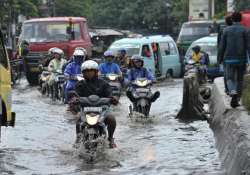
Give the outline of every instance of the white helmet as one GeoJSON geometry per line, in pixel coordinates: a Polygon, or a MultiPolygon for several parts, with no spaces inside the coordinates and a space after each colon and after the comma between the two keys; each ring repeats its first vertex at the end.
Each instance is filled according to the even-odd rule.
{"type": "Polygon", "coordinates": [[[75,51],[78,50],[82,50],[86,56],[87,54],[87,50],[85,48],[81,47],[77,47],[76,46],[75,51]]]}
{"type": "Polygon", "coordinates": [[[81,71],[90,70],[99,70],[98,63],[92,60],[88,60],[84,62],[81,66],[81,71]]]}
{"type": "Polygon", "coordinates": [[[53,47],[49,49],[48,52],[49,55],[53,54],[55,49],[58,49],[55,47],[53,47]]]}
{"type": "Polygon", "coordinates": [[[64,54],[63,50],[58,48],[54,48],[52,52],[52,53],[62,55],[64,54]]]}
{"type": "Polygon", "coordinates": [[[73,54],[73,56],[83,56],[84,58],[85,54],[84,51],[80,50],[75,50],[73,54]]]}

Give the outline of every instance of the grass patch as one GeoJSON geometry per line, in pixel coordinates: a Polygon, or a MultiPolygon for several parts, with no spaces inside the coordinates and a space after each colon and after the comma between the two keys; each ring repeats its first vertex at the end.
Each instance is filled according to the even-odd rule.
{"type": "Polygon", "coordinates": [[[243,91],[242,98],[243,105],[245,106],[248,111],[250,111],[250,76],[249,74],[245,76],[244,81],[243,91]]]}

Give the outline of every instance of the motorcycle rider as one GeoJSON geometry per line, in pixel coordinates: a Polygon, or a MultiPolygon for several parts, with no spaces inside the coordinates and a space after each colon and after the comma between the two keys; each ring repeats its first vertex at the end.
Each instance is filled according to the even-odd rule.
{"type": "MultiPolygon", "coordinates": [[[[206,53],[201,51],[201,47],[199,45],[192,47],[193,52],[189,59],[194,61],[196,65],[197,64],[204,65],[208,65],[209,63],[209,55],[206,53]]],[[[207,68],[206,66],[204,67],[198,69],[198,70],[201,74],[199,75],[201,75],[200,79],[201,83],[205,83],[207,80],[207,68]]]]}
{"type": "MultiPolygon", "coordinates": [[[[98,65],[95,61],[91,60],[87,60],[89,61],[86,61],[82,64],[81,69],[83,76],[85,80],[79,81],[76,85],[76,93],[81,97],[88,97],[92,95],[96,95],[100,97],[101,98],[109,98],[113,99],[110,101],[114,104],[118,104],[116,99],[112,97],[112,92],[111,88],[107,82],[103,80],[98,78],[98,65]]],[[[110,148],[115,148],[116,146],[113,136],[116,126],[116,120],[112,113],[108,112],[106,114],[105,121],[104,121],[107,126],[108,132],[108,137],[110,148]]],[[[80,131],[79,122],[77,122],[76,127],[76,132],[78,136],[80,131]]],[[[77,139],[76,144],[79,139],[79,137],[77,137],[77,139]]]]}
{"type": "Polygon", "coordinates": [[[53,58],[50,62],[48,66],[48,71],[52,73],[50,77],[48,82],[49,86],[52,86],[55,82],[55,74],[56,72],[61,73],[62,73],[62,69],[63,65],[67,62],[66,61],[63,57],[64,53],[63,50],[62,50],[58,48],[53,48],[52,53],[52,58],[53,58]]]}
{"type": "Polygon", "coordinates": [[[81,65],[85,59],[85,53],[81,50],[75,50],[73,54],[73,57],[72,62],[67,65],[64,71],[64,75],[67,80],[66,86],[65,89],[65,103],[68,103],[69,97],[69,92],[75,90],[75,86],[78,80],[77,79],[77,75],[80,75],[81,73],[81,65]]]}
{"type": "MultiPolygon", "coordinates": [[[[67,66],[68,65],[73,62],[74,54],[73,56],[69,58],[67,62],[63,65],[63,73],[66,68],[67,66]]],[[[85,48],[81,47],[76,47],[74,51],[74,52],[78,50],[82,50],[84,52],[85,56],[85,60],[82,61],[88,60],[87,59],[87,50],[85,48]]]]}
{"type": "Polygon", "coordinates": [[[126,49],[123,48],[119,50],[117,56],[116,57],[116,61],[119,66],[120,64],[120,67],[125,68],[127,68],[129,63],[129,62],[126,49]]]}
{"type": "Polygon", "coordinates": [[[114,74],[120,75],[120,77],[122,77],[122,73],[120,69],[119,65],[114,62],[115,56],[113,52],[111,51],[107,51],[104,53],[105,63],[100,64],[99,69],[99,71],[100,75],[104,75],[113,73],[114,74]]]}
{"type": "MultiPolygon", "coordinates": [[[[132,82],[139,78],[145,78],[153,82],[155,79],[152,73],[144,67],[144,61],[142,56],[138,55],[133,55],[131,59],[132,59],[133,64],[133,68],[129,70],[128,75],[127,81],[129,82],[130,86],[127,91],[127,96],[130,100],[131,102],[135,102],[135,98],[133,97],[132,92],[134,88],[131,85],[132,82]]],[[[151,102],[155,102],[160,96],[160,92],[158,91],[154,93],[151,99],[151,102]]]]}
{"type": "Polygon", "coordinates": [[[205,53],[201,51],[201,48],[198,44],[196,47],[195,45],[192,49],[193,51],[191,57],[190,55],[190,59],[191,59],[196,63],[200,64],[204,64],[207,65],[208,63],[208,59],[206,53],[205,53]]]}

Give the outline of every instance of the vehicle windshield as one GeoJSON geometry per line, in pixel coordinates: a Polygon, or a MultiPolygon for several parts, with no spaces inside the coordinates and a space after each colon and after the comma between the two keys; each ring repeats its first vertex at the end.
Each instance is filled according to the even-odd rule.
{"type": "MultiPolygon", "coordinates": [[[[69,36],[67,33],[67,28],[69,25],[67,22],[63,23],[56,22],[58,23],[52,22],[32,22],[30,23],[24,23],[22,30],[22,32],[20,36],[21,40],[25,40],[28,42],[52,42],[67,41],[69,40],[69,36]]],[[[75,40],[79,40],[81,38],[80,33],[80,25],[81,24],[77,23],[73,25],[73,26],[75,34],[75,40]]]]}
{"type": "Polygon", "coordinates": [[[209,34],[209,24],[205,25],[199,25],[201,26],[195,25],[189,25],[183,26],[180,32],[179,39],[183,41],[184,40],[193,41],[202,37],[210,35],[209,34]]]}
{"type": "Polygon", "coordinates": [[[140,52],[140,44],[114,44],[110,46],[109,50],[111,50],[115,52],[116,55],[117,53],[120,49],[125,49],[127,53],[128,56],[130,57],[134,55],[138,55],[140,52]]]}
{"type": "Polygon", "coordinates": [[[192,45],[191,46],[186,54],[186,58],[189,58],[192,54],[192,48],[197,45],[199,45],[201,47],[201,51],[206,52],[210,57],[217,56],[217,44],[215,43],[195,43],[192,45]]]}

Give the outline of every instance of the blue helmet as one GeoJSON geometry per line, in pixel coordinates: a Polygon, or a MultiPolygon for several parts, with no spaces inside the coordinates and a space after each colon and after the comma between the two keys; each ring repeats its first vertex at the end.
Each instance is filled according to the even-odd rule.
{"type": "Polygon", "coordinates": [[[126,54],[126,52],[127,52],[125,48],[123,48],[119,49],[119,52],[122,53],[126,54]]]}

